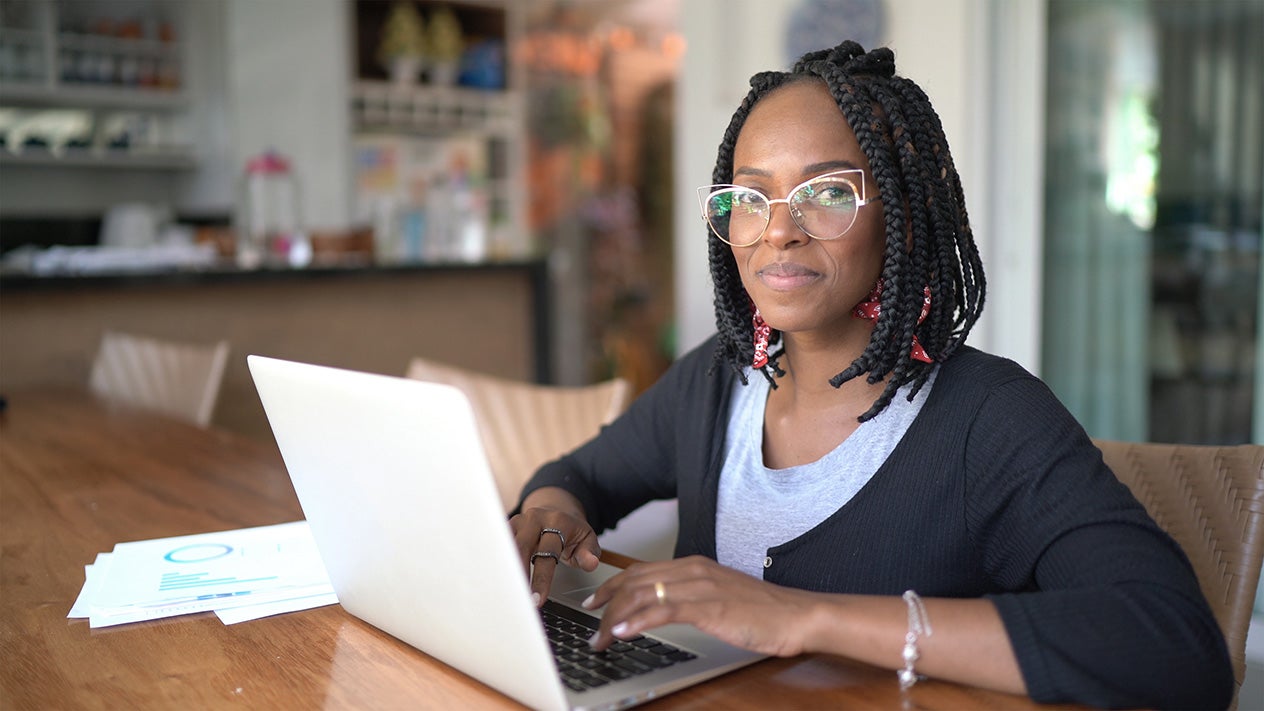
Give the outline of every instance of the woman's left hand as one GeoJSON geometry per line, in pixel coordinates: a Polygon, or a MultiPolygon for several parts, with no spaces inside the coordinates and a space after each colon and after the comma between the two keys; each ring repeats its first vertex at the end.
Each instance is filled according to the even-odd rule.
{"type": "Polygon", "coordinates": [[[593,648],[603,650],[618,638],[630,638],[656,627],[673,623],[689,624],[735,646],[775,656],[793,656],[804,652],[804,639],[816,598],[813,593],[775,585],[723,566],[702,555],[668,561],[636,564],[605,582],[585,604],[591,609],[607,606],[593,648]]]}

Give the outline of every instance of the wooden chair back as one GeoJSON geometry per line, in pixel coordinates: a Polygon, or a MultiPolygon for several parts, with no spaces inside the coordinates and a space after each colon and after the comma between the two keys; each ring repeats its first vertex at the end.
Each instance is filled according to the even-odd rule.
{"type": "Polygon", "coordinates": [[[1158,524],[1180,544],[1193,565],[1201,587],[1226,637],[1239,691],[1244,680],[1246,639],[1264,556],[1264,445],[1210,446],[1137,443],[1096,440],[1108,466],[1128,486],[1158,524]]]}
{"type": "Polygon", "coordinates": [[[484,447],[506,512],[515,506],[522,487],[539,466],[578,446],[598,433],[601,427],[622,413],[631,400],[630,384],[617,378],[581,387],[548,386],[516,381],[483,374],[421,358],[414,358],[407,368],[406,377],[452,385],[463,391],[469,399],[477,421],[484,447]]]}
{"type": "Polygon", "coordinates": [[[117,332],[105,332],[93,362],[89,378],[89,389],[96,394],[178,417],[204,427],[209,425],[218,396],[229,352],[229,342],[221,341],[209,345],[178,343],[155,338],[117,332]]]}

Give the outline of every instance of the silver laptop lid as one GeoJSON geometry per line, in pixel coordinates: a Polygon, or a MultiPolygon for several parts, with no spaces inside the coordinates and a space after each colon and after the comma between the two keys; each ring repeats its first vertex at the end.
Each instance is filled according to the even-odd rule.
{"type": "MultiPolygon", "coordinates": [[[[653,629],[651,635],[698,655],[695,659],[583,692],[569,691],[561,681],[480,441],[473,412],[464,394],[451,386],[279,360],[251,354],[247,362],[298,497],[340,603],[350,613],[535,709],[617,709],[649,700],[759,660],[766,656],[735,648],[684,624],[653,629]]],[[[550,598],[574,608],[617,568],[603,564],[592,574],[564,566],[558,571],[550,598]]]]}
{"type": "Polygon", "coordinates": [[[472,411],[463,393],[450,386],[290,362],[250,355],[249,367],[298,497],[341,605],[350,613],[533,708],[559,709],[568,707],[479,439],[472,411]]]}

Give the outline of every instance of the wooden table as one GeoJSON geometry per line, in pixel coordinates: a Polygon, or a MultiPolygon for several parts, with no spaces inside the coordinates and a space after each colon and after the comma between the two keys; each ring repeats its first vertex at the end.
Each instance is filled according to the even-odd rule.
{"type": "MultiPolygon", "coordinates": [[[[459,708],[519,708],[512,700],[345,613],[336,605],[227,626],[210,613],[97,629],[65,617],[84,583],[84,566],[116,543],[294,521],[303,515],[274,445],[222,431],[206,430],[69,391],[10,392],[0,424],[0,709],[147,708],[459,708]]],[[[902,704],[894,672],[826,655],[769,660],[654,702],[646,708],[725,709],[807,708],[898,709],[902,704]]],[[[923,709],[1046,709],[1022,698],[932,680],[914,687],[912,700],[923,709]]]]}

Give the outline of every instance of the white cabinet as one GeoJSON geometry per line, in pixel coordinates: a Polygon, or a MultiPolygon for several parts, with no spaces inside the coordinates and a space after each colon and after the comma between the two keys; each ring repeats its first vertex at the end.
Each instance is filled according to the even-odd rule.
{"type": "Polygon", "coordinates": [[[401,30],[392,18],[393,3],[352,0],[354,44],[350,104],[356,184],[355,219],[373,224],[379,254],[398,261],[477,261],[520,258],[534,253],[527,222],[525,173],[526,110],[524,89],[508,55],[524,23],[522,3],[509,0],[467,0],[461,3],[412,0],[413,18],[427,36],[420,44],[433,49],[445,41],[430,34],[442,23],[460,28],[462,55],[454,70],[438,71],[436,57],[423,55],[411,77],[391,78],[391,67],[382,50],[387,38],[398,41],[401,30]]]}
{"type": "Polygon", "coordinates": [[[40,0],[0,0],[0,136],[4,142],[0,162],[11,165],[162,169],[192,169],[196,163],[189,136],[181,135],[182,117],[189,104],[183,77],[186,64],[182,34],[183,4],[150,0],[103,0],[93,3],[40,0]]]}

